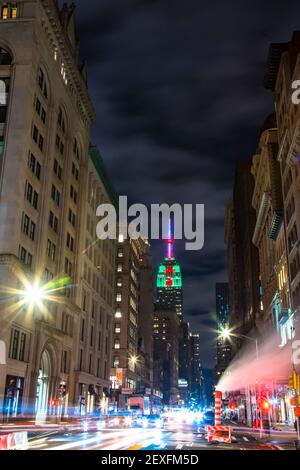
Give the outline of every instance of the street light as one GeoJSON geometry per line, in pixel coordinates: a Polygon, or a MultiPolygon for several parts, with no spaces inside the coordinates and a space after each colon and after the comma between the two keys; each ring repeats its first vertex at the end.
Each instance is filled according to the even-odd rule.
{"type": "Polygon", "coordinates": [[[34,286],[29,286],[24,293],[24,301],[33,305],[36,305],[40,303],[43,298],[43,293],[42,289],[38,286],[34,286]]]}
{"type": "Polygon", "coordinates": [[[243,334],[237,333],[233,333],[233,330],[232,330],[227,327],[222,327],[220,331],[219,332],[219,337],[224,340],[229,339],[232,337],[237,337],[244,338],[251,341],[255,342],[256,350],[256,357],[258,360],[259,355],[258,340],[249,336],[243,334]]]}
{"type": "Polygon", "coordinates": [[[138,361],[138,357],[136,356],[131,356],[129,359],[129,360],[132,364],[134,366],[136,365],[138,361]]]}

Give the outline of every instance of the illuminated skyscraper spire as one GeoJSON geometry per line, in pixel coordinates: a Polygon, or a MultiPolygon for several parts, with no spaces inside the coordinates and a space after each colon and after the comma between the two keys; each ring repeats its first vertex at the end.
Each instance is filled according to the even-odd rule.
{"type": "Polygon", "coordinates": [[[179,317],[181,317],[183,312],[182,287],[182,278],[181,269],[174,256],[174,236],[171,218],[169,221],[168,234],[166,246],[166,255],[164,261],[160,264],[157,276],[157,306],[160,308],[175,309],[179,317]]]}
{"type": "Polygon", "coordinates": [[[173,252],[174,240],[173,234],[172,231],[172,223],[170,218],[169,223],[169,227],[167,245],[167,254],[166,258],[170,260],[170,259],[174,258],[173,252]]]}

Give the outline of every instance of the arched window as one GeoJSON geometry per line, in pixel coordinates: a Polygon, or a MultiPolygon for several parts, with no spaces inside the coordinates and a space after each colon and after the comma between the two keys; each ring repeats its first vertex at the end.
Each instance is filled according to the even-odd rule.
{"type": "Polygon", "coordinates": [[[78,161],[79,159],[80,161],[81,155],[80,146],[76,137],[75,136],[74,141],[73,150],[74,154],[78,161]]]}
{"type": "Polygon", "coordinates": [[[12,61],[12,58],[9,52],[5,49],[0,47],[0,65],[11,65],[12,61]]]}
{"type": "Polygon", "coordinates": [[[58,122],[59,128],[60,128],[62,133],[65,134],[66,128],[66,122],[65,115],[61,106],[59,107],[58,116],[58,122]]]}

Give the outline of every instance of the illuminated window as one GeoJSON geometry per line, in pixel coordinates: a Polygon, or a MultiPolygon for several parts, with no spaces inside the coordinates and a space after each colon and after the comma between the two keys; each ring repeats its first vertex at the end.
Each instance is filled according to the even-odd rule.
{"type": "Polygon", "coordinates": [[[17,17],[17,9],[16,7],[12,7],[11,12],[11,17],[12,19],[16,19],[17,17]]]}
{"type": "Polygon", "coordinates": [[[115,325],[115,333],[118,334],[121,332],[121,327],[119,323],[118,323],[116,324],[115,325]]]}
{"type": "Polygon", "coordinates": [[[117,272],[120,272],[118,273],[122,272],[123,268],[122,264],[118,264],[117,268],[117,272]]]}
{"type": "Polygon", "coordinates": [[[122,294],[120,293],[118,293],[116,297],[116,301],[119,302],[123,301],[122,300],[122,294]]]}
{"type": "Polygon", "coordinates": [[[120,364],[120,358],[119,356],[115,356],[114,358],[113,365],[114,368],[118,368],[120,364]]]}
{"type": "Polygon", "coordinates": [[[120,348],[120,340],[115,340],[114,348],[115,350],[119,350],[120,348]]]}
{"type": "Polygon", "coordinates": [[[118,309],[120,308],[116,309],[115,318],[122,318],[122,314],[120,309],[118,309]]]}
{"type": "Polygon", "coordinates": [[[5,7],[2,7],[1,15],[1,19],[6,20],[8,19],[9,11],[8,6],[3,6],[5,7]]]}

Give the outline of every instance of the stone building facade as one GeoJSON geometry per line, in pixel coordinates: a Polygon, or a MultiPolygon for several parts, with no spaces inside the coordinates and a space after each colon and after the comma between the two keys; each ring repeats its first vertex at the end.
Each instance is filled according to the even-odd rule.
{"type": "MultiPolygon", "coordinates": [[[[57,2],[50,0],[24,0],[16,3],[0,2],[0,82],[5,84],[5,103],[0,105],[0,275],[1,296],[0,311],[0,339],[6,347],[6,365],[0,365],[0,409],[8,418],[28,413],[36,415],[41,421],[51,415],[87,412],[89,395],[95,396],[97,385],[99,395],[108,384],[110,356],[102,350],[98,352],[95,340],[99,330],[104,328],[103,337],[108,339],[114,298],[113,245],[106,249],[108,254],[103,256],[107,266],[106,279],[101,278],[102,272],[94,270],[95,256],[102,262],[102,254],[96,253],[92,262],[83,255],[87,247],[87,217],[91,212],[90,175],[104,198],[109,198],[89,153],[90,141],[90,127],[95,115],[88,93],[85,66],[79,65],[73,6],[58,10],[57,2]],[[92,337],[93,313],[89,314],[84,341],[79,341],[86,308],[93,312],[94,304],[99,317],[102,307],[104,326],[97,323],[94,327],[94,340],[86,347],[88,335],[92,337]],[[96,292],[97,287],[101,297],[102,282],[108,290],[104,301],[96,292]],[[32,298],[36,294],[43,295],[42,303],[32,298]],[[84,276],[86,268],[91,273],[87,281],[84,276]],[[91,368],[89,363],[91,351],[93,362],[91,368]],[[101,363],[98,370],[97,360],[99,356],[101,363]],[[85,400],[80,400],[79,395],[86,396],[85,400]],[[83,345],[84,357],[80,358],[83,345]]],[[[90,238],[96,240],[96,231],[90,238]]]]}

